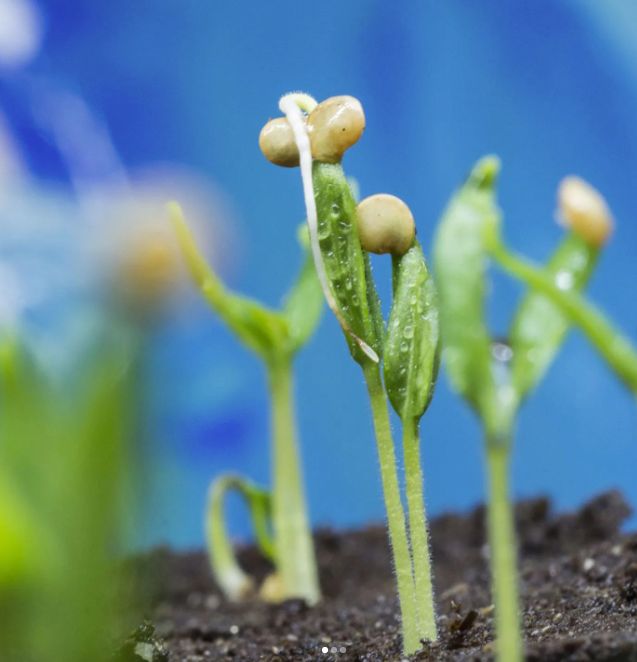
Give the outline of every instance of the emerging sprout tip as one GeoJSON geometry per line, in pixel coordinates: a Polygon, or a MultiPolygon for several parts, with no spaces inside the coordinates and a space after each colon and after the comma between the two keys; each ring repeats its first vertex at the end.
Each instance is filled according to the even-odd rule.
{"type": "Polygon", "coordinates": [[[487,155],[479,160],[473,168],[469,176],[469,180],[478,188],[483,189],[491,189],[495,185],[501,166],[500,159],[494,155],[487,155]]]}

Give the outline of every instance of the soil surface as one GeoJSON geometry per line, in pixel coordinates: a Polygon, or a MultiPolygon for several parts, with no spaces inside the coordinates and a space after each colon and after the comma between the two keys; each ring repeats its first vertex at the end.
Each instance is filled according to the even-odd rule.
{"type": "MultiPolygon", "coordinates": [[[[149,618],[165,648],[159,645],[156,660],[183,661],[233,660],[288,661],[402,660],[398,618],[398,609],[385,528],[377,526],[351,532],[318,531],[316,542],[324,600],[311,610],[299,599],[271,607],[255,601],[239,604],[227,603],[213,582],[203,553],[176,554],[167,549],[157,549],[140,564],[147,578],[154,578],[149,618]]],[[[620,527],[630,510],[618,493],[607,493],[595,499],[573,514],[554,515],[546,498],[527,501],[517,507],[520,554],[520,585],[527,659],[536,662],[614,662],[637,661],[637,533],[621,534],[620,527]]],[[[484,538],[484,512],[482,507],[465,516],[450,515],[437,518],[431,526],[440,641],[427,645],[410,660],[493,660],[493,609],[489,592],[488,551],[484,538]]],[[[244,548],[239,555],[245,569],[262,579],[270,568],[254,548],[244,548]]],[[[142,629],[151,641],[152,624],[142,629]]]]}

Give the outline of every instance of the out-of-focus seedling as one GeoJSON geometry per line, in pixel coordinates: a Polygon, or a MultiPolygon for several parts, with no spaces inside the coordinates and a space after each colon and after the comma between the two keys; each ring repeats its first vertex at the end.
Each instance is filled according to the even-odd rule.
{"type": "MultiPolygon", "coordinates": [[[[499,230],[500,214],[495,201],[495,185],[500,163],[493,157],[487,157],[478,162],[465,183],[453,197],[442,218],[435,241],[435,271],[440,300],[440,318],[446,368],[453,386],[479,415],[484,429],[489,491],[488,506],[488,527],[496,618],[498,660],[505,662],[516,662],[522,659],[517,582],[515,531],[509,492],[509,465],[516,415],[525,398],[538,383],[554,358],[570,326],[568,317],[541,293],[530,291],[523,299],[513,319],[507,342],[494,341],[487,328],[484,309],[487,288],[486,273],[489,250],[494,248],[499,230]]],[[[560,283],[563,291],[576,292],[585,286],[595,265],[601,243],[591,236],[569,231],[548,262],[544,272],[560,283]]]]}
{"type": "Polygon", "coordinates": [[[211,486],[207,519],[208,544],[213,572],[221,588],[230,599],[240,599],[252,591],[253,581],[241,569],[232,550],[223,518],[223,501],[227,490],[238,490],[245,498],[251,510],[259,544],[274,564],[277,571],[267,579],[260,592],[264,600],[279,601],[293,597],[305,599],[310,605],[316,603],[320,597],[316,564],[303,489],[293,401],[292,366],[296,353],[308,341],[320,318],[323,299],[311,259],[307,259],[297,281],[287,297],[281,311],[274,311],[252,300],[229,292],[203,258],[187,226],[179,205],[171,202],[169,210],[181,249],[192,277],[207,301],[241,342],[257,354],[264,362],[267,370],[272,406],[272,485],[270,494],[235,476],[222,476],[211,486]],[[271,542],[268,524],[271,520],[271,542]]]}
{"type": "Polygon", "coordinates": [[[437,368],[438,332],[434,290],[420,246],[416,240],[413,217],[407,206],[396,197],[388,195],[372,196],[357,205],[341,165],[344,152],[359,139],[365,126],[364,112],[358,100],[348,96],[332,97],[319,104],[306,94],[291,94],[283,97],[279,105],[286,117],[270,121],[261,132],[260,145],[266,157],[276,164],[290,166],[300,163],[311,246],[316,269],[326,301],[343,329],[352,357],[361,365],[366,381],[373,415],[390,539],[394,560],[402,619],[403,646],[406,653],[413,653],[419,648],[421,639],[437,639],[427,528],[424,508],[418,425],[430,401],[437,368]],[[394,297],[389,323],[386,330],[371,272],[368,252],[392,254],[394,297]],[[405,519],[386,396],[402,420],[409,522],[405,519]],[[384,374],[384,388],[381,371],[381,361],[384,374]]]}
{"type": "Polygon", "coordinates": [[[17,333],[0,340],[0,651],[7,662],[77,662],[113,659],[113,641],[122,635],[124,587],[115,556],[123,544],[127,509],[132,506],[125,476],[129,462],[129,393],[126,389],[127,358],[119,349],[101,342],[99,353],[85,364],[77,381],[68,393],[51,384],[17,333]]]}
{"type": "MultiPolygon", "coordinates": [[[[557,308],[568,321],[581,330],[622,382],[637,396],[637,352],[629,340],[607,320],[605,316],[576,290],[568,287],[568,279],[558,271],[548,271],[517,255],[507,248],[498,234],[493,234],[489,246],[490,254],[504,270],[530,287],[540,296],[557,308]]],[[[561,184],[558,195],[558,211],[561,222],[575,234],[590,242],[602,246],[612,230],[612,219],[605,202],[600,194],[578,177],[567,177],[561,184]]]]}

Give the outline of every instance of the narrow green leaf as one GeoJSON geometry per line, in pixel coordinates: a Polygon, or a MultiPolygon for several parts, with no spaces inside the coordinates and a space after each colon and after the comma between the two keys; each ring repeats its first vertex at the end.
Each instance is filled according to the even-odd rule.
{"type": "Polygon", "coordinates": [[[365,273],[367,296],[368,307],[374,335],[378,340],[380,347],[383,348],[386,334],[385,324],[382,312],[381,302],[375,286],[369,253],[363,252],[363,256],[365,268],[365,273]]]}
{"type": "Polygon", "coordinates": [[[493,407],[496,397],[491,368],[491,339],[485,321],[486,272],[487,260],[485,241],[486,235],[499,221],[499,211],[496,205],[494,188],[500,162],[494,157],[485,157],[476,164],[466,182],[454,196],[443,215],[435,240],[434,251],[435,274],[439,300],[441,330],[444,348],[444,359],[452,385],[484,417],[493,407]]]}
{"type": "Polygon", "coordinates": [[[321,317],[324,301],[324,296],[315,269],[312,257],[308,255],[296,282],[288,294],[284,302],[283,313],[288,325],[290,343],[292,352],[297,351],[306,343],[315,330],[321,317]]]}
{"type": "Polygon", "coordinates": [[[0,599],[7,588],[25,581],[33,580],[33,575],[39,563],[39,554],[42,550],[41,546],[42,536],[38,529],[34,516],[22,499],[4,466],[0,465],[0,599]]]}
{"type": "MultiPolygon", "coordinates": [[[[313,182],[318,218],[318,239],[327,277],[338,308],[350,331],[372,348],[379,355],[381,350],[382,337],[378,335],[378,321],[369,309],[377,301],[372,282],[368,282],[367,273],[368,269],[358,236],[355,201],[340,164],[315,162],[313,166],[313,182]]],[[[362,363],[369,360],[350,334],[345,333],[353,357],[357,362],[362,363]]]]}
{"type": "Polygon", "coordinates": [[[394,298],[390,315],[384,351],[384,374],[386,391],[393,407],[403,420],[410,418],[418,420],[424,413],[431,399],[438,368],[439,346],[438,314],[435,287],[427,267],[420,245],[416,242],[404,256],[393,259],[394,298]]]}
{"type": "Polygon", "coordinates": [[[170,203],[169,210],[172,222],[183,254],[193,279],[214,311],[219,315],[238,338],[248,347],[266,359],[270,359],[284,348],[288,340],[288,330],[286,322],[282,316],[251,299],[237,295],[228,291],[207,263],[197,247],[196,243],[187,225],[180,207],[177,203],[170,203]]]}
{"type": "Polygon", "coordinates": [[[497,242],[491,249],[493,256],[505,271],[547,297],[566,315],[573,325],[580,329],[618,377],[633,393],[637,394],[637,353],[630,340],[619,331],[595,305],[588,301],[576,290],[564,291],[556,286],[554,278],[546,274],[545,270],[522,257],[516,255],[497,242]]]}
{"type": "MultiPolygon", "coordinates": [[[[548,369],[564,339],[571,324],[566,314],[544,294],[532,290],[523,298],[512,323],[509,340],[513,353],[511,365],[512,383],[520,401],[534,388],[548,369]]],[[[590,245],[574,233],[569,233],[554,253],[545,268],[546,273],[553,277],[557,286],[564,292],[581,291],[586,285],[595,267],[600,248],[590,245]]]]}

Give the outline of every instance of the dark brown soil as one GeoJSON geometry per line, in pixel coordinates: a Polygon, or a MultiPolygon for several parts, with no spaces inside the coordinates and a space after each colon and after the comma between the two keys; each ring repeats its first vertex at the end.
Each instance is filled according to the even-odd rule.
{"type": "MultiPolygon", "coordinates": [[[[278,661],[401,660],[398,611],[385,530],[380,525],[353,532],[319,531],[316,540],[324,600],[312,610],[299,600],[272,607],[255,602],[234,605],[224,600],[211,578],[203,553],[175,554],[165,549],[155,551],[143,566],[156,580],[152,596],[153,609],[150,615],[158,636],[164,639],[169,661],[245,660],[278,661]]],[[[637,534],[622,534],[620,528],[630,509],[616,492],[596,498],[574,514],[555,516],[545,498],[521,503],[517,510],[520,545],[520,583],[524,613],[524,633],[527,659],[537,662],[604,662],[637,661],[637,534]]],[[[440,639],[437,644],[426,644],[414,660],[490,660],[493,656],[493,609],[489,592],[488,550],[484,542],[484,512],[480,509],[466,516],[443,516],[432,522],[432,534],[440,639]]],[[[269,567],[252,547],[241,551],[243,566],[261,578],[269,567]]]]}

